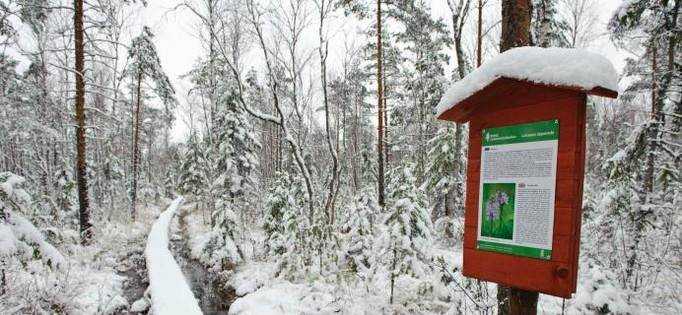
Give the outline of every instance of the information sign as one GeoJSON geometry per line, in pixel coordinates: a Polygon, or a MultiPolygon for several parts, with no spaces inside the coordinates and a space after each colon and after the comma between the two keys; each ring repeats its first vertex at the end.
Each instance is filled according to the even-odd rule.
{"type": "Polygon", "coordinates": [[[559,120],[548,120],[530,123],[483,129],[482,136],[479,201],[477,249],[548,260],[551,259],[553,237],[557,160],[559,132],[559,120]]]}

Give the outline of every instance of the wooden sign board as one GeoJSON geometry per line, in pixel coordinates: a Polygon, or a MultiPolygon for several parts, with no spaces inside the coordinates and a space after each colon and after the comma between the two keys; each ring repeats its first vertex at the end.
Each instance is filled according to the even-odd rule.
{"type": "Polygon", "coordinates": [[[463,275],[508,286],[568,298],[576,291],[580,235],[583,180],[584,174],[586,93],[613,96],[614,92],[606,90],[584,91],[568,87],[549,86],[511,79],[501,78],[442,114],[439,118],[461,122],[469,121],[469,133],[463,267],[463,275]]]}

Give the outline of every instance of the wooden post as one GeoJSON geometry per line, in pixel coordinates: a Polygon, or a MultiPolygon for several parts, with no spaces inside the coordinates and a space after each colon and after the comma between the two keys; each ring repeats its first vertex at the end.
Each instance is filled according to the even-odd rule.
{"type": "MultiPolygon", "coordinates": [[[[512,48],[527,45],[531,45],[530,32],[530,26],[532,11],[532,2],[529,0],[503,0],[501,5],[502,9],[502,28],[500,46],[500,51],[503,52],[512,48]]],[[[498,302],[498,314],[502,315],[533,314],[537,314],[537,308],[538,292],[531,292],[511,287],[505,287],[498,284],[498,290],[497,294],[498,302]]]]}
{"type": "Polygon", "coordinates": [[[522,290],[523,289],[510,288],[509,293],[509,314],[516,315],[537,314],[537,304],[539,293],[537,292],[522,290]]]}

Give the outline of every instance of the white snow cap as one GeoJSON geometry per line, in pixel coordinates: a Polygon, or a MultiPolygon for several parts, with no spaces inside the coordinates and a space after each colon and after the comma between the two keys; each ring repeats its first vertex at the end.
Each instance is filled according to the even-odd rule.
{"type": "Polygon", "coordinates": [[[575,87],[587,90],[600,87],[615,91],[618,91],[618,75],[611,62],[601,55],[580,49],[528,47],[518,47],[507,51],[493,58],[469,74],[464,78],[452,84],[443,96],[436,108],[437,116],[439,116],[470,96],[484,88],[500,77],[523,80],[542,84],[575,87]]]}

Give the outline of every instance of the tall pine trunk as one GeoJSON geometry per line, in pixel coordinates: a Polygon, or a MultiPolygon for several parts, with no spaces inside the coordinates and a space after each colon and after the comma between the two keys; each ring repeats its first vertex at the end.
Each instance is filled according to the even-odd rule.
{"type": "Polygon", "coordinates": [[[131,201],[130,210],[132,220],[136,219],[137,186],[138,182],[139,164],[139,138],[141,103],[141,84],[143,75],[142,73],[142,69],[138,69],[139,71],[137,79],[137,98],[134,121],[133,132],[133,144],[132,167],[131,201]]]}
{"type": "Polygon", "coordinates": [[[75,67],[76,72],[75,76],[76,86],[75,115],[77,125],[76,128],[76,147],[77,151],[76,170],[79,204],[79,222],[81,237],[81,243],[86,244],[90,243],[92,236],[92,225],[90,221],[90,213],[88,195],[88,190],[86,173],[87,167],[86,160],[85,115],[85,108],[84,58],[83,21],[83,0],[74,0],[74,19],[75,53],[75,67]]]}
{"type": "MultiPolygon", "coordinates": [[[[531,0],[502,0],[502,28],[500,46],[500,51],[503,52],[512,48],[517,47],[531,45],[530,29],[532,10],[532,4],[531,0]]],[[[537,308],[538,292],[527,291],[515,288],[506,287],[498,284],[497,301],[499,315],[514,314],[537,314],[537,308]]]]}
{"type": "Polygon", "coordinates": [[[532,4],[531,0],[502,0],[502,26],[500,46],[500,52],[503,52],[512,48],[517,47],[531,45],[530,26],[532,11],[532,4]]]}
{"type": "Polygon", "coordinates": [[[383,58],[382,41],[381,0],[377,0],[377,15],[376,19],[377,27],[377,98],[378,106],[377,145],[378,174],[377,178],[378,184],[378,202],[381,207],[385,207],[384,184],[384,154],[383,150],[384,140],[384,113],[383,90],[383,58]]]}
{"type": "Polygon", "coordinates": [[[482,18],[483,4],[483,0],[479,0],[478,3],[477,14],[478,12],[477,29],[477,66],[480,66],[482,62],[482,18]]]}

